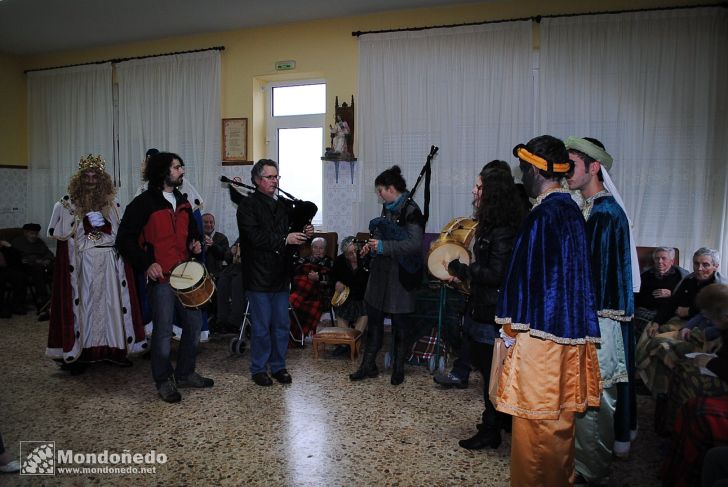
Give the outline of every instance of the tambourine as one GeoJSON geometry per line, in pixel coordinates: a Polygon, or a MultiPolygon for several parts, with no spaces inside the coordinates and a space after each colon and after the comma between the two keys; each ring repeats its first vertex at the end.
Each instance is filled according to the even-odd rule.
{"type": "Polygon", "coordinates": [[[349,286],[344,285],[341,291],[336,290],[331,300],[331,304],[335,307],[339,307],[345,302],[348,297],[350,290],[349,286]]]}

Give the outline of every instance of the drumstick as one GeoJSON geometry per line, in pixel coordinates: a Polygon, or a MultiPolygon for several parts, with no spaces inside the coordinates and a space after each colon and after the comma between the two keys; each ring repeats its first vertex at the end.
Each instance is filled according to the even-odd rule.
{"type": "Polygon", "coordinates": [[[192,280],[195,278],[185,276],[183,275],[173,274],[169,274],[171,278],[172,277],[183,279],[192,280]]]}
{"type": "Polygon", "coordinates": [[[190,280],[192,280],[195,278],[184,276],[185,275],[174,274],[170,272],[164,272],[163,275],[165,276],[178,278],[190,280]]]}

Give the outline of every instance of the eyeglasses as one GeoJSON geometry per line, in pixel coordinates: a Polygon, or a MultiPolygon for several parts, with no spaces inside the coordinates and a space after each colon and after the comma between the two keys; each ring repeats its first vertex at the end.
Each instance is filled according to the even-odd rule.
{"type": "Polygon", "coordinates": [[[261,176],[262,179],[265,179],[269,181],[273,181],[280,180],[281,178],[281,176],[277,175],[269,175],[265,176],[261,176]]]}

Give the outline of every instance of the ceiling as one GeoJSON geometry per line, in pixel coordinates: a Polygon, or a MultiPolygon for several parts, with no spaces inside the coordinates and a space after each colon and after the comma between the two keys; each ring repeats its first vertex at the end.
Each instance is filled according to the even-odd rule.
{"type": "Polygon", "coordinates": [[[383,11],[468,3],[468,0],[65,0],[0,0],[0,52],[15,55],[27,55],[103,46],[129,42],[239,29],[302,21],[369,14],[383,11]]]}

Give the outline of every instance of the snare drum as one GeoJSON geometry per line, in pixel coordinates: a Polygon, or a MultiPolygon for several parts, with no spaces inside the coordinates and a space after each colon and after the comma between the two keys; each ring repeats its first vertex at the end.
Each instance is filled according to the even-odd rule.
{"type": "Polygon", "coordinates": [[[182,305],[189,308],[196,308],[202,306],[210,300],[215,290],[214,282],[203,265],[195,261],[186,261],[179,264],[172,269],[169,279],[169,283],[182,305]]]}
{"type": "MultiPolygon", "coordinates": [[[[445,280],[450,277],[447,266],[453,259],[459,259],[461,263],[469,265],[471,261],[471,247],[475,234],[478,223],[473,219],[465,217],[459,217],[451,220],[442,230],[438,239],[433,242],[429,251],[427,261],[427,266],[431,275],[440,280],[445,280]]],[[[469,287],[464,283],[459,287],[467,292],[469,287]]]]}

